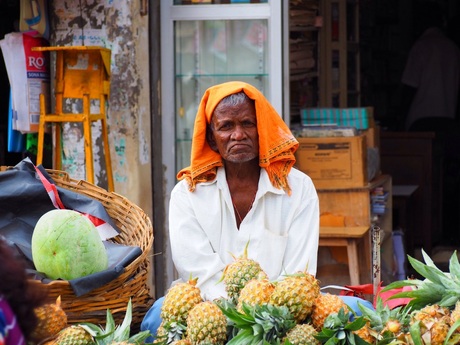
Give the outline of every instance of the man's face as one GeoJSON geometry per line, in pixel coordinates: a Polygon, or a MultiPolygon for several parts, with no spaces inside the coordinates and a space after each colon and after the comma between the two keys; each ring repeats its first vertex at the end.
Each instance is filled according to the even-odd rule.
{"type": "Polygon", "coordinates": [[[250,102],[246,102],[237,106],[227,105],[219,105],[215,110],[211,120],[211,132],[208,137],[208,141],[212,149],[220,154],[224,160],[235,163],[243,163],[255,159],[259,153],[257,122],[254,104],[250,102]]]}

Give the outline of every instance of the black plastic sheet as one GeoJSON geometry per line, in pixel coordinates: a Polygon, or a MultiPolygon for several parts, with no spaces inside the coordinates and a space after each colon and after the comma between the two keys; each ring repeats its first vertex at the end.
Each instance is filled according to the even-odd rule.
{"type": "MultiPolygon", "coordinates": [[[[45,283],[53,281],[36,271],[33,263],[31,249],[31,241],[34,228],[40,217],[47,212],[55,208],[30,159],[26,158],[12,168],[0,173],[0,234],[9,244],[17,249],[18,253],[26,260],[29,273],[36,279],[40,279],[45,283]]],[[[109,260],[109,266],[107,270],[76,279],[68,280],[76,296],[80,296],[106,284],[120,275],[129,264],[142,254],[141,247],[116,244],[109,241],[104,241],[109,260]]],[[[101,203],[84,195],[56,186],[59,196],[66,208],[88,214],[101,219],[118,231],[116,226],[101,203]]],[[[40,170],[49,182],[54,183],[52,179],[43,167],[39,166],[40,170]]]]}

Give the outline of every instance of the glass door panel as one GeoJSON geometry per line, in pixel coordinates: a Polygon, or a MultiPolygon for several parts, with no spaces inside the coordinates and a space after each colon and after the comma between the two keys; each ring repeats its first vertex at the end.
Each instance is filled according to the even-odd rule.
{"type": "Polygon", "coordinates": [[[202,96],[206,89],[213,85],[223,82],[237,80],[247,82],[256,87],[267,96],[269,79],[268,62],[268,21],[264,19],[252,19],[250,20],[192,20],[176,21],[174,25],[175,94],[176,162],[176,171],[188,166],[191,147],[191,139],[196,112],[202,96]]]}

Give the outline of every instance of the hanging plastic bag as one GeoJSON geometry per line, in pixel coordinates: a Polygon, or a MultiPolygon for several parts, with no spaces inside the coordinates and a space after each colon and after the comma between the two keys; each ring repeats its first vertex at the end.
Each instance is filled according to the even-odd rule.
{"type": "Polygon", "coordinates": [[[39,97],[42,92],[45,96],[46,104],[49,104],[50,87],[49,56],[49,52],[32,51],[32,47],[47,46],[48,42],[43,38],[39,37],[35,37],[22,33],[13,32],[5,35],[4,39],[0,40],[0,47],[2,51],[12,92],[12,110],[14,114],[14,119],[12,123],[12,129],[25,133],[38,132],[38,128],[40,112],[40,104],[39,97]]]}
{"type": "Polygon", "coordinates": [[[25,142],[26,138],[25,135],[20,132],[13,129],[13,122],[15,117],[14,112],[12,105],[12,92],[10,92],[9,102],[8,117],[8,126],[7,137],[8,135],[7,141],[8,145],[7,146],[8,152],[23,152],[25,149],[25,142]]]}
{"type": "Polygon", "coordinates": [[[48,40],[50,31],[49,28],[49,19],[47,4],[47,0],[20,0],[20,15],[19,28],[21,32],[26,32],[33,36],[40,36],[48,40]]]}

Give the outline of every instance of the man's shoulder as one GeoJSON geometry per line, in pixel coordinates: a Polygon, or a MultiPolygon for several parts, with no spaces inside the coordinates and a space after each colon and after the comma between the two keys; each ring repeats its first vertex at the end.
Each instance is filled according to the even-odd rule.
{"type": "Polygon", "coordinates": [[[289,175],[289,179],[294,181],[305,183],[312,183],[312,181],[310,177],[307,174],[295,167],[293,167],[290,172],[289,175]]]}
{"type": "Polygon", "coordinates": [[[217,179],[216,177],[216,179],[209,181],[196,183],[194,191],[191,191],[190,188],[188,181],[184,179],[177,182],[175,186],[173,188],[171,193],[173,194],[182,193],[193,193],[197,194],[201,189],[206,188],[209,186],[216,185],[217,179]]]}

